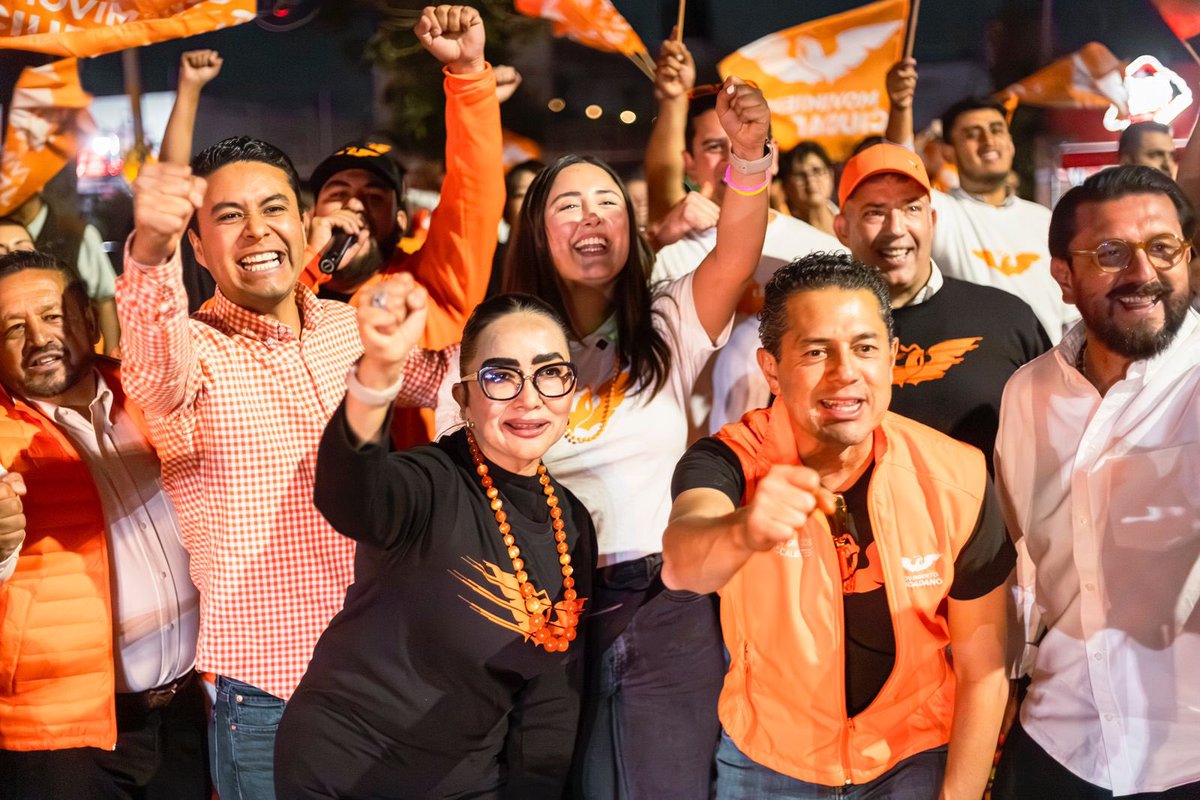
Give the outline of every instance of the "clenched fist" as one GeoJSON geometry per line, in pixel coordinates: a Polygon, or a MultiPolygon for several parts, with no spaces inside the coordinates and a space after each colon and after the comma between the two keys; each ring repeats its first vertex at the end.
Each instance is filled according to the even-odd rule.
{"type": "Polygon", "coordinates": [[[447,67],[451,73],[460,74],[476,73],[485,69],[484,55],[485,33],[481,17],[476,9],[466,6],[439,5],[426,7],[414,29],[414,33],[424,48],[447,67]]]}
{"type": "Polygon", "coordinates": [[[179,81],[180,89],[192,88],[198,91],[220,73],[224,61],[216,50],[195,50],[183,53],[181,57],[179,81]]]}
{"type": "Polygon", "coordinates": [[[732,75],[724,81],[716,99],[716,109],[721,126],[729,137],[733,154],[745,160],[757,160],[765,154],[764,147],[769,137],[770,111],[762,92],[732,75]]]}
{"type": "Polygon", "coordinates": [[[673,100],[685,97],[694,87],[696,72],[694,60],[688,48],[682,43],[670,38],[664,41],[655,67],[655,95],[658,100],[673,100]]]}
{"type": "Polygon", "coordinates": [[[24,540],[26,523],[21,497],[26,494],[26,487],[20,474],[9,473],[0,478],[0,561],[5,560],[20,547],[24,540]]]}
{"type": "Polygon", "coordinates": [[[746,507],[743,542],[751,550],[764,551],[793,538],[797,530],[805,524],[815,510],[831,515],[836,509],[835,496],[821,485],[819,474],[813,469],[798,465],[775,465],[760,482],[753,498],[746,507]]]}
{"type": "Polygon", "coordinates": [[[194,212],[202,206],[206,185],[205,179],[193,175],[190,166],[169,163],[145,164],[132,186],[134,201],[134,231],[130,254],[136,262],[146,265],[162,264],[173,256],[194,212]]]}
{"type": "Polygon", "coordinates": [[[417,344],[425,328],[427,294],[423,288],[416,286],[411,274],[403,273],[385,279],[363,289],[356,298],[359,329],[364,351],[358,367],[358,379],[363,385],[380,390],[393,384],[400,378],[409,354],[417,344]]]}
{"type": "Polygon", "coordinates": [[[897,110],[909,108],[912,104],[918,78],[915,59],[907,58],[895,64],[889,71],[886,78],[886,87],[892,109],[897,110]]]}

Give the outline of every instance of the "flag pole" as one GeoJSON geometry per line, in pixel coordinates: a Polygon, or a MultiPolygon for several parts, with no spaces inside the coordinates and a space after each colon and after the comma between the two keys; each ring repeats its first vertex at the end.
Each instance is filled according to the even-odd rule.
{"type": "Polygon", "coordinates": [[[909,23],[907,37],[904,52],[904,58],[907,59],[912,57],[915,42],[915,38],[920,8],[920,4],[921,0],[912,0],[909,18],[909,23]]]}
{"type": "Polygon", "coordinates": [[[1187,51],[1193,60],[1200,66],[1200,55],[1198,55],[1196,51],[1189,42],[1181,37],[1177,37],[1182,45],[1187,51]]]}
{"type": "Polygon", "coordinates": [[[683,38],[684,21],[686,5],[686,0],[679,0],[676,30],[675,37],[675,42],[682,42],[683,38]]]}
{"type": "Polygon", "coordinates": [[[132,117],[134,132],[134,142],[132,151],[140,155],[144,146],[144,129],[141,100],[140,60],[137,47],[129,47],[122,51],[122,61],[125,90],[130,99],[132,117]]]}

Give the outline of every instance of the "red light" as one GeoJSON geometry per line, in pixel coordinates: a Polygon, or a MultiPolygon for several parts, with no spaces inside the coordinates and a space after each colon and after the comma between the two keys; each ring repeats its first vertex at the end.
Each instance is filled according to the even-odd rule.
{"type": "Polygon", "coordinates": [[[290,14],[290,9],[286,7],[277,7],[273,12],[273,16],[277,18],[287,18],[290,14]]]}

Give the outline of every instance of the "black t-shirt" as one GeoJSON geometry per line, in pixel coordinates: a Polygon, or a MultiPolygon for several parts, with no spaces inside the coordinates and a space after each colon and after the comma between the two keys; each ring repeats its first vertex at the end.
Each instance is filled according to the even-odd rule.
{"type": "Polygon", "coordinates": [[[927,302],[893,309],[896,333],[900,341],[890,410],[923,423],[985,452],[990,474],[1003,387],[1016,369],[1051,348],[1050,341],[1029,305],[1008,292],[946,277],[944,284],[927,302]]]}
{"type": "MultiPolygon", "coordinates": [[[[558,796],[569,768],[579,710],[585,625],[565,653],[550,653],[526,640],[528,625],[513,567],[461,430],[438,442],[397,453],[381,445],[353,446],[342,406],[332,418],[321,441],[315,480],[315,505],[338,531],[358,541],[355,583],[348,589],[345,605],[318,642],[312,662],[291,703],[313,702],[377,731],[384,755],[337,752],[339,758],[360,758],[380,780],[374,791],[393,797],[455,796],[491,789],[500,781],[507,796],[558,796]],[[460,785],[447,785],[447,776],[466,781],[460,785]]],[[[563,580],[548,506],[537,477],[518,476],[488,463],[531,582],[554,601],[562,600],[563,580]]],[[[578,597],[590,599],[596,560],[595,532],[586,507],[551,475],[565,523],[578,597]]]]}
{"type": "MultiPolygon", "coordinates": [[[[894,632],[868,509],[868,489],[874,466],[873,462],[855,484],[842,494],[850,517],[845,531],[854,535],[858,549],[858,562],[854,577],[854,591],[844,595],[845,665],[847,715],[856,716],[872,702],[892,672],[896,650],[894,632]]],[[[983,596],[1003,583],[1015,564],[1015,551],[1005,529],[990,477],[975,528],[954,562],[954,578],[948,595],[955,600],[968,600],[983,596]]],[[[710,488],[723,492],[738,507],[745,492],[745,477],[736,454],[722,441],[710,436],[693,444],[677,465],[672,482],[673,498],[689,489],[710,488]]],[[[834,520],[830,520],[831,531],[838,531],[834,520]]]]}

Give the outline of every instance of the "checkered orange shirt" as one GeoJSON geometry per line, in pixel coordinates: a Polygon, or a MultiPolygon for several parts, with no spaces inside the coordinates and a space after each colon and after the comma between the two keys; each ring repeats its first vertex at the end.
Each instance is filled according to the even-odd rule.
{"type": "MultiPolygon", "coordinates": [[[[287,700],[303,675],[320,634],[342,606],[345,590],[353,579],[355,544],[332,529],[313,505],[313,480],[319,440],[326,424],[344,397],[346,372],[362,352],[354,309],[340,302],[319,300],[302,284],[295,289],[303,323],[300,337],[280,322],[239,307],[220,294],[189,319],[178,254],[167,264],[147,268],[128,259],[116,291],[122,330],[124,390],[142,407],[162,463],[164,485],[180,515],[183,539],[191,558],[191,575],[202,596],[197,668],[243,681],[287,700]]],[[[397,404],[432,407],[452,351],[413,350],[397,404]]]]}

